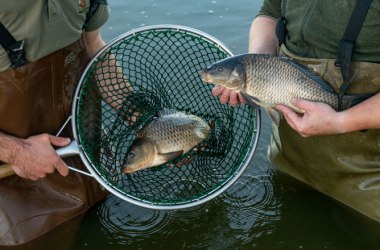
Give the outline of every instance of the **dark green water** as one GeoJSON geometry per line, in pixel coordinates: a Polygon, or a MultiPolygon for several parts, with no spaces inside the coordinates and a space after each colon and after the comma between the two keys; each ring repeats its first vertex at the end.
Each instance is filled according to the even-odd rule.
{"type": "MultiPolygon", "coordinates": [[[[171,211],[159,211],[138,207],[112,196],[88,212],[83,219],[72,222],[62,227],[53,234],[48,236],[43,245],[43,249],[67,249],[65,244],[74,233],[73,244],[68,249],[219,249],[258,249],[262,250],[277,249],[293,249],[370,250],[380,249],[380,239],[377,226],[327,197],[290,180],[274,171],[266,158],[266,150],[269,142],[270,126],[268,119],[263,114],[263,123],[258,148],[249,166],[241,178],[223,194],[207,203],[190,209],[171,211]],[[80,223],[79,230],[74,224],[80,223]]],[[[131,29],[154,24],[179,24],[202,30],[217,38],[227,45],[235,54],[246,52],[249,26],[262,1],[258,0],[215,1],[207,0],[142,0],[138,1],[120,0],[110,0],[111,18],[103,30],[103,36],[107,41],[131,29]]]]}

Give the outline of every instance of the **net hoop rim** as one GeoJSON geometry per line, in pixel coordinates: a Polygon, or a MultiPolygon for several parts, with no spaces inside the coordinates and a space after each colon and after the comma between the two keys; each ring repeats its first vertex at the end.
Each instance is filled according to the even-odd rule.
{"type": "Polygon", "coordinates": [[[236,172],[232,175],[217,188],[205,195],[185,203],[185,202],[167,205],[150,202],[120,193],[117,189],[113,188],[111,183],[102,178],[100,174],[92,165],[81,144],[78,134],[77,118],[78,108],[78,102],[80,93],[88,72],[97,61],[102,54],[119,41],[127,37],[136,35],[137,33],[153,31],[154,30],[172,30],[183,31],[199,37],[221,49],[230,56],[234,55],[227,47],[227,46],[216,38],[202,31],[192,28],[186,26],[169,24],[161,24],[157,25],[152,25],[139,28],[133,29],[118,36],[109,42],[99,51],[95,55],[88,64],[82,74],[78,82],[74,95],[71,112],[72,116],[71,121],[73,137],[78,143],[78,152],[81,159],[88,170],[100,185],[114,195],[122,199],[123,200],[139,206],[152,209],[167,210],[181,209],[188,208],[202,204],[218,196],[236,182],[248,166],[256,150],[261,129],[261,114],[260,109],[254,107],[256,126],[253,133],[254,137],[248,151],[245,156],[244,161],[240,166],[236,172]]]}

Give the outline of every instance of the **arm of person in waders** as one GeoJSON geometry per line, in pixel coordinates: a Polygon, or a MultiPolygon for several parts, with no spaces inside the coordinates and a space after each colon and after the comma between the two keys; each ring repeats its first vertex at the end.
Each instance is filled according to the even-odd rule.
{"type": "Polygon", "coordinates": [[[53,146],[59,146],[57,147],[67,146],[70,142],[69,138],[58,137],[47,134],[42,134],[33,136],[23,139],[8,135],[4,133],[0,132],[0,161],[10,165],[15,173],[20,177],[33,180],[43,178],[48,174],[52,173],[56,170],[63,176],[68,175],[68,168],[63,160],[57,154],[53,146]]]}
{"type": "Polygon", "coordinates": [[[328,105],[323,103],[313,102],[300,99],[295,99],[291,102],[297,107],[304,110],[305,114],[300,114],[296,113],[284,105],[277,105],[276,109],[283,113],[285,118],[290,126],[300,134],[301,136],[306,137],[320,135],[327,135],[347,133],[354,131],[370,129],[380,129],[380,92],[372,97],[346,110],[338,112],[333,109],[328,105]]]}
{"type": "MultiPolygon", "coordinates": [[[[69,171],[66,164],[56,152],[53,146],[61,147],[66,146],[70,143],[70,139],[46,134],[42,134],[33,136],[23,139],[8,135],[4,133],[0,132],[0,162],[11,165],[14,172],[21,177],[27,179],[36,180],[44,177],[48,174],[52,173],[56,170],[63,176],[67,175],[69,171]]],[[[86,41],[92,56],[105,45],[99,34],[99,30],[86,33],[86,41]]]]}
{"type": "MultiPolygon", "coordinates": [[[[271,17],[267,16],[257,16],[253,21],[250,29],[249,40],[249,53],[266,54],[270,54],[275,55],[277,52],[277,40],[275,30],[277,20],[271,17]]],[[[215,97],[220,96],[220,102],[223,104],[229,103],[231,106],[235,106],[246,103],[243,97],[239,94],[233,91],[227,89],[218,85],[213,88],[212,93],[215,97]]]]}
{"type": "MultiPolygon", "coordinates": [[[[102,96],[103,100],[111,106],[122,115],[124,119],[131,123],[136,122],[136,117],[140,114],[137,112],[126,112],[130,114],[128,115],[124,114],[123,107],[126,95],[133,90],[125,75],[123,74],[122,69],[117,63],[113,54],[109,54],[108,58],[99,63],[97,72],[96,77],[97,83],[99,87],[99,91],[102,96]]],[[[89,32],[85,32],[85,37],[89,50],[91,57],[94,57],[99,50],[100,50],[106,45],[102,38],[100,34],[100,29],[89,32]]]]}

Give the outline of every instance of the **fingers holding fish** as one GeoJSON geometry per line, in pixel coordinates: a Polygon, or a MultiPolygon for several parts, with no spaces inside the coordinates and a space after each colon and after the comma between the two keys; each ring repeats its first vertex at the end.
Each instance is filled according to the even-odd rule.
{"type": "Polygon", "coordinates": [[[297,128],[295,124],[299,119],[302,119],[303,114],[295,112],[287,106],[285,105],[279,104],[275,106],[275,109],[283,114],[283,115],[290,127],[291,127],[295,130],[297,130],[297,128]]]}
{"type": "Polygon", "coordinates": [[[276,105],[276,109],[284,114],[284,117],[289,125],[303,137],[308,137],[318,135],[323,135],[344,133],[345,132],[340,124],[343,116],[344,116],[344,112],[337,112],[330,106],[324,103],[318,102],[312,102],[305,100],[299,99],[295,99],[291,102],[300,109],[304,110],[304,114],[297,113],[288,107],[284,105],[276,105]]]}
{"type": "Polygon", "coordinates": [[[231,106],[235,107],[239,105],[240,104],[245,104],[246,102],[243,96],[240,94],[236,92],[230,90],[219,85],[217,85],[213,88],[212,93],[215,97],[216,97],[220,96],[220,103],[223,104],[229,103],[231,106]]]}

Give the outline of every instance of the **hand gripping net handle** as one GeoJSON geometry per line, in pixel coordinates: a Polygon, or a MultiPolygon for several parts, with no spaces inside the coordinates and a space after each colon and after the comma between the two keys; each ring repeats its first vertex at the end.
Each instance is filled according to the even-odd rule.
{"type": "Polygon", "coordinates": [[[206,33],[186,27],[170,25],[156,25],[133,30],[118,37],[109,43],[89,64],[81,78],[75,94],[72,113],[72,124],[74,136],[78,143],[81,157],[91,174],[107,189],[115,195],[125,200],[141,206],[159,209],[171,209],[191,207],[209,200],[221,193],[236,181],[247,166],[256,148],[260,123],[259,111],[246,105],[235,108],[220,104],[218,98],[213,97],[211,93],[212,85],[202,82],[199,72],[203,67],[233,54],[220,42],[206,33]],[[206,150],[191,151],[187,154],[167,164],[127,174],[122,172],[126,152],[136,138],[136,133],[163,108],[175,109],[196,115],[215,125],[207,141],[202,142],[206,150]],[[190,163],[177,167],[172,166],[186,157],[191,158],[190,163]]]}

